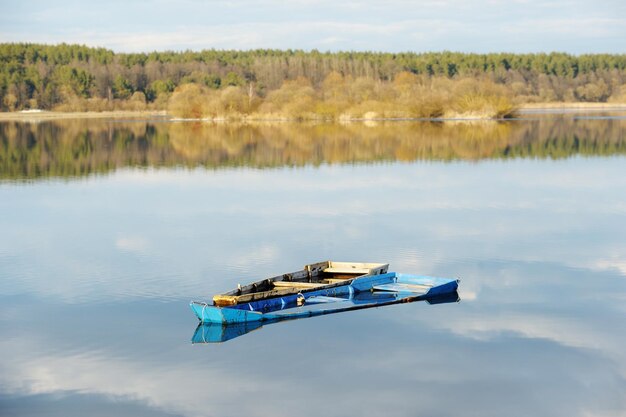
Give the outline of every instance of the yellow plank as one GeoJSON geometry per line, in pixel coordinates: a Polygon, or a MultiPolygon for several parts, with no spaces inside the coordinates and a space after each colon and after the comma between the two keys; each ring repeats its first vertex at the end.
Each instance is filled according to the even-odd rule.
{"type": "Polygon", "coordinates": [[[277,281],[273,282],[274,287],[283,287],[304,288],[313,288],[318,287],[324,285],[324,283],[319,283],[321,282],[315,283],[302,282],[284,281],[277,281]]]}
{"type": "Polygon", "coordinates": [[[355,274],[366,274],[370,272],[370,269],[362,268],[340,267],[331,267],[324,269],[324,272],[329,273],[355,274]]]}

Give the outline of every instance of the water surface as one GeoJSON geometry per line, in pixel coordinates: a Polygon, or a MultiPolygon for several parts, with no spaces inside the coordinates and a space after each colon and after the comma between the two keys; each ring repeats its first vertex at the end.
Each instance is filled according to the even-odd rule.
{"type": "Polygon", "coordinates": [[[621,113],[601,117],[534,115],[504,123],[400,123],[332,125],[281,124],[252,126],[106,120],[0,124],[0,415],[151,415],[204,416],[329,415],[622,416],[626,410],[626,239],[626,121],[621,113]],[[190,344],[198,321],[187,306],[189,299],[206,299],[239,283],[298,269],[304,264],[327,259],[389,262],[393,271],[461,277],[460,303],[429,305],[421,302],[274,324],[222,344],[190,344]]]}

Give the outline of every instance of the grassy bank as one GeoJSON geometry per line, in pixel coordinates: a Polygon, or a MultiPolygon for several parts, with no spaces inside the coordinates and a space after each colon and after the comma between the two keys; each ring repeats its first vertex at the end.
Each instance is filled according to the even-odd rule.
{"type": "Polygon", "coordinates": [[[331,73],[317,86],[304,77],[286,81],[277,89],[269,92],[264,96],[255,95],[253,87],[246,88],[231,86],[217,91],[195,83],[185,84],[174,91],[168,102],[168,113],[180,118],[223,120],[311,120],[328,121],[390,119],[479,118],[483,119],[507,117],[512,115],[516,108],[505,88],[487,79],[464,78],[460,79],[422,77],[403,71],[391,81],[377,81],[363,77],[359,78],[347,77],[337,73],[331,73]]]}

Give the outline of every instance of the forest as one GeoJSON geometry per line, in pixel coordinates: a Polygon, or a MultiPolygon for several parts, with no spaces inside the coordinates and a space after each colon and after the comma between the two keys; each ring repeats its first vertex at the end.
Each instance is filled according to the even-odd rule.
{"type": "Polygon", "coordinates": [[[603,54],[571,55],[563,53],[512,54],[508,53],[479,54],[450,52],[415,53],[355,52],[332,52],[262,49],[243,51],[228,50],[134,53],[117,53],[109,49],[67,44],[53,45],[3,42],[0,46],[0,111],[35,109],[63,111],[148,110],[166,110],[173,116],[191,118],[284,118],[307,119],[438,117],[461,115],[484,115],[488,117],[507,117],[519,104],[541,102],[626,102],[626,55],[603,54]]]}

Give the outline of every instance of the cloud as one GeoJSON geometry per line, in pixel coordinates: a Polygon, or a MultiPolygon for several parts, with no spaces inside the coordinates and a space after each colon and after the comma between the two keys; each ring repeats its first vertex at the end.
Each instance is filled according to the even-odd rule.
{"type": "Polygon", "coordinates": [[[553,18],[528,19],[515,22],[510,22],[503,26],[503,32],[518,35],[522,35],[529,34],[529,28],[532,28],[535,35],[567,36],[569,37],[578,38],[582,35],[587,39],[591,38],[618,37],[625,35],[626,19],[622,18],[602,17],[585,17],[553,18]]]}
{"type": "MultiPolygon", "coordinates": [[[[234,249],[226,258],[225,262],[229,268],[239,273],[255,274],[259,267],[264,265],[268,267],[277,263],[281,254],[280,246],[265,243],[254,246],[234,249]]],[[[254,280],[264,278],[258,275],[254,280]]],[[[281,273],[287,271],[276,271],[276,274],[281,273]]],[[[241,283],[246,285],[246,282],[241,283]]]]}
{"type": "Polygon", "coordinates": [[[119,250],[130,252],[143,252],[147,249],[149,244],[148,240],[142,237],[136,236],[129,236],[125,237],[121,237],[116,240],[115,245],[119,250]]]}
{"type": "MultiPolygon", "coordinates": [[[[59,31],[55,34],[30,34],[28,40],[32,42],[57,43],[63,42],[82,43],[94,46],[105,46],[117,51],[132,52],[159,50],[205,49],[209,48],[232,49],[279,48],[310,49],[329,47],[333,49],[381,49],[384,44],[394,37],[408,37],[424,39],[446,33],[453,28],[462,26],[457,23],[441,20],[419,19],[376,23],[356,22],[348,22],[340,20],[277,22],[257,22],[211,25],[191,25],[179,26],[169,30],[137,30],[131,31],[81,30],[59,31]]],[[[27,40],[18,33],[2,33],[2,39],[16,41],[27,40]]]]}
{"type": "Polygon", "coordinates": [[[591,265],[591,269],[592,268],[603,270],[611,270],[618,271],[621,275],[626,276],[626,259],[617,257],[612,258],[604,259],[597,260],[594,265],[591,265]]]}
{"type": "MultiPolygon", "coordinates": [[[[463,51],[544,50],[558,49],[577,53],[581,41],[601,38],[617,40],[626,37],[625,20],[617,17],[623,6],[610,3],[600,10],[590,2],[575,2],[575,7],[568,2],[524,1],[509,2],[485,0],[479,2],[447,1],[412,1],[396,0],[384,3],[371,1],[360,2],[350,1],[343,2],[302,0],[295,2],[271,1],[198,2],[189,0],[182,4],[166,2],[148,6],[143,2],[124,3],[126,15],[113,14],[114,7],[100,8],[94,4],[87,8],[73,3],[69,14],[62,3],[49,4],[43,3],[30,9],[14,6],[6,10],[0,24],[5,30],[0,36],[5,41],[20,41],[53,43],[66,42],[103,46],[125,52],[218,48],[223,49],[278,48],[347,50],[424,51],[447,49],[463,51]],[[130,17],[140,13],[144,18],[140,21],[130,17]]],[[[611,41],[595,48],[616,48],[615,42],[611,41]]]]}

